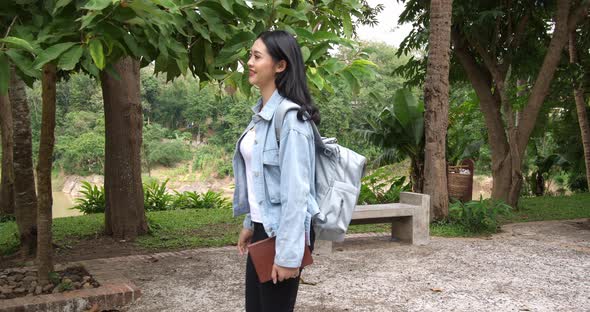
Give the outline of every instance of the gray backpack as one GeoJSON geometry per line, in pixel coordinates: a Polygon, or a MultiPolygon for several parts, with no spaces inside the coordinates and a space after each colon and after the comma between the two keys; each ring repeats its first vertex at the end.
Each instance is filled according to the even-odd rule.
{"type": "MultiPolygon", "coordinates": [[[[313,221],[316,238],[331,241],[343,241],[352,217],[352,214],[359,196],[361,187],[361,180],[365,172],[366,161],[365,157],[345,147],[338,145],[336,138],[322,138],[315,124],[311,122],[313,128],[316,151],[316,169],[315,174],[316,200],[319,206],[320,213],[314,217],[313,221]]],[[[299,110],[300,106],[289,101],[283,101],[275,113],[275,131],[278,143],[284,118],[287,112],[291,110],[299,110]]]]}

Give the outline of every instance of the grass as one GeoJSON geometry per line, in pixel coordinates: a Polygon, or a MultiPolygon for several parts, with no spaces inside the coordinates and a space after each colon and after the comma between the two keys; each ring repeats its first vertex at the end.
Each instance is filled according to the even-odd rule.
{"type": "Polygon", "coordinates": [[[17,234],[18,232],[16,223],[13,221],[6,222],[0,223],[0,255],[4,255],[11,254],[17,251],[19,243],[17,234]]]}
{"type": "MultiPolygon", "coordinates": [[[[150,228],[149,234],[140,237],[136,242],[139,246],[152,249],[172,249],[198,247],[206,247],[223,246],[236,243],[239,232],[241,228],[242,218],[233,218],[232,211],[228,209],[195,209],[191,210],[157,211],[147,213],[147,217],[150,228]]],[[[104,214],[100,213],[74,217],[58,218],[53,220],[53,239],[56,244],[62,246],[72,246],[78,241],[99,236],[104,232],[104,214]]],[[[8,255],[14,253],[18,248],[17,226],[14,221],[0,223],[0,255],[8,255]]]]}
{"type": "MultiPolygon", "coordinates": [[[[449,237],[463,237],[474,236],[474,234],[467,231],[460,225],[439,223],[432,223],[430,226],[430,233],[432,236],[449,237]]],[[[381,233],[390,232],[391,228],[391,224],[367,224],[363,225],[353,225],[349,226],[348,233],[366,233],[370,232],[381,233]]]]}
{"type": "Polygon", "coordinates": [[[138,238],[137,243],[142,247],[159,249],[164,248],[169,249],[196,247],[215,247],[235,244],[240,230],[243,218],[234,218],[231,209],[189,209],[185,210],[179,210],[151,212],[147,214],[148,222],[150,225],[150,234],[138,238]]]}
{"type": "MultiPolygon", "coordinates": [[[[73,244],[81,239],[98,236],[104,231],[104,214],[92,214],[83,216],[75,217],[58,218],[53,220],[53,241],[60,246],[68,246],[73,244]]],[[[17,233],[19,232],[15,221],[0,223],[0,255],[6,255],[14,253],[18,249],[19,243],[17,233]]]]}
{"type": "Polygon", "coordinates": [[[513,214],[502,220],[505,223],[535,221],[573,219],[584,218],[590,218],[590,193],[579,193],[568,196],[552,196],[523,198],[520,202],[519,207],[513,214]]]}
{"type": "MultiPolygon", "coordinates": [[[[242,218],[234,218],[230,209],[197,209],[191,210],[156,211],[147,213],[150,233],[141,237],[134,243],[139,246],[150,249],[171,249],[224,246],[236,243],[239,232],[241,228],[242,218]]],[[[532,221],[590,218],[590,193],[582,193],[569,196],[524,198],[520,200],[520,208],[510,215],[501,217],[501,224],[532,221]]],[[[93,214],[76,217],[71,217],[54,219],[53,226],[53,234],[55,243],[62,246],[71,246],[80,240],[92,238],[103,234],[104,228],[104,214],[93,214]]],[[[17,227],[14,221],[0,223],[0,255],[7,255],[15,252],[18,248],[17,227]]],[[[465,231],[460,225],[433,223],[430,227],[432,236],[453,237],[481,236],[465,231]]],[[[390,224],[351,225],[348,233],[381,232],[390,232],[390,224]]]]}

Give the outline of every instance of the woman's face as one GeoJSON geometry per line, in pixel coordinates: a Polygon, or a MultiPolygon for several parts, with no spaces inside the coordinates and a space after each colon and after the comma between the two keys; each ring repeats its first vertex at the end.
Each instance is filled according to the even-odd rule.
{"type": "Polygon", "coordinates": [[[275,78],[275,74],[283,70],[282,65],[283,61],[276,64],[268,52],[266,46],[261,39],[257,39],[252,46],[250,57],[247,64],[249,72],[249,82],[254,85],[260,88],[264,88],[270,85],[274,85],[275,78]]]}

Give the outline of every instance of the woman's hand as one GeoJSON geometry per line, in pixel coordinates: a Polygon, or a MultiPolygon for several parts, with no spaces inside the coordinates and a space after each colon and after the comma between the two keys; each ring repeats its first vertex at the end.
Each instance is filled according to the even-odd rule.
{"type": "Polygon", "coordinates": [[[243,228],[239,236],[237,247],[240,254],[241,255],[243,255],[247,253],[248,249],[248,245],[251,241],[251,239],[253,235],[253,231],[245,228],[243,228]]]}
{"type": "Polygon", "coordinates": [[[277,279],[280,283],[281,282],[286,279],[292,278],[296,278],[299,276],[300,270],[299,268],[290,268],[284,267],[274,264],[273,265],[272,274],[271,274],[273,282],[275,285],[277,283],[277,279]]]}

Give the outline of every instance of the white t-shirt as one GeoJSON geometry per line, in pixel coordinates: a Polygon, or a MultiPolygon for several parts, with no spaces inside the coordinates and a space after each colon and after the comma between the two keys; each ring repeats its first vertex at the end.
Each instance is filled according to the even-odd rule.
{"type": "Polygon", "coordinates": [[[253,127],[243,138],[240,144],[240,151],[244,159],[245,163],[245,169],[247,177],[248,203],[249,201],[251,219],[253,222],[262,223],[262,220],[259,205],[255,197],[253,188],[252,165],[251,167],[253,146],[255,139],[255,132],[253,127]]]}

